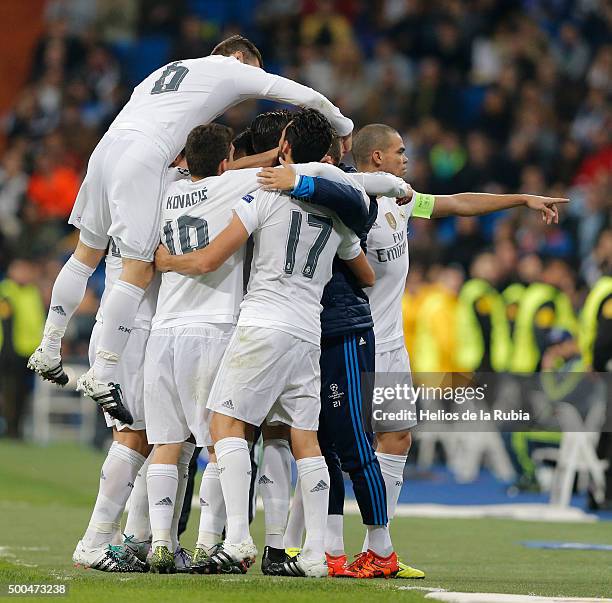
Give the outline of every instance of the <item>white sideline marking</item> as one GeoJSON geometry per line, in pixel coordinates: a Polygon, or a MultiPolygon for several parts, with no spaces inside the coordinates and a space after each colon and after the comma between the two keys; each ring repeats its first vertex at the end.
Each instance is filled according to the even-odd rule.
{"type": "MultiPolygon", "coordinates": [[[[587,513],[581,509],[574,507],[563,508],[541,503],[518,503],[516,504],[475,505],[410,504],[401,504],[397,506],[395,517],[461,518],[502,518],[531,521],[568,522],[598,522],[597,516],[587,513]]],[[[352,506],[358,511],[356,503],[351,502],[346,505],[345,509],[352,506]]]]}
{"type": "Polygon", "coordinates": [[[394,588],[398,590],[417,591],[421,591],[433,593],[446,592],[446,589],[434,587],[412,586],[399,586],[394,588]]]}
{"type": "Polygon", "coordinates": [[[13,553],[10,551],[30,551],[49,550],[49,547],[16,547],[0,546],[0,558],[9,559],[11,563],[24,567],[36,568],[39,565],[35,564],[31,564],[20,559],[13,553]]]}
{"type": "MultiPolygon", "coordinates": [[[[598,517],[574,506],[565,508],[541,503],[525,503],[481,505],[404,504],[397,505],[395,517],[453,518],[465,519],[470,518],[497,518],[545,522],[572,522],[593,523],[598,521],[598,517]]],[[[344,510],[345,514],[356,515],[360,513],[356,501],[350,500],[345,502],[344,510]]],[[[192,500],[192,508],[199,508],[199,496],[194,496],[192,500]]],[[[257,500],[257,511],[263,510],[263,504],[260,496],[257,500]]]]}
{"type": "Polygon", "coordinates": [[[424,596],[428,599],[433,599],[447,603],[612,603],[612,599],[596,598],[562,597],[549,597],[529,595],[523,595],[496,593],[471,593],[449,592],[434,592],[424,596]]]}

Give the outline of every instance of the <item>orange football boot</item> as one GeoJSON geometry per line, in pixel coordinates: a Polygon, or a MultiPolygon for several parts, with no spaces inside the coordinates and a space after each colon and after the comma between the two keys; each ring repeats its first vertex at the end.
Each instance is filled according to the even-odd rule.
{"type": "Polygon", "coordinates": [[[354,577],[363,579],[380,578],[392,578],[397,574],[400,568],[398,558],[395,552],[386,557],[382,557],[378,555],[371,550],[357,556],[354,562],[347,567],[347,573],[351,573],[354,577]]]}

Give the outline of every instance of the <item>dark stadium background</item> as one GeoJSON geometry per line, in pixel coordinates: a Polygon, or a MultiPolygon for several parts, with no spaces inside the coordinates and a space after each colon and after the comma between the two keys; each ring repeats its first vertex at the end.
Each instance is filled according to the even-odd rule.
{"type": "MultiPolygon", "coordinates": [[[[464,191],[521,192],[572,198],[570,206],[563,208],[559,225],[545,227],[536,213],[520,210],[478,218],[411,220],[409,237],[411,268],[406,298],[408,347],[416,360],[409,334],[430,294],[444,298],[437,322],[454,325],[457,294],[475,258],[484,251],[494,254],[490,279],[500,291],[511,283],[548,280],[567,295],[578,313],[590,288],[612,261],[611,199],[612,177],[612,38],[612,5],[609,1],[407,0],[368,1],[260,0],[30,0],[1,4],[0,19],[4,26],[0,44],[0,278],[17,283],[27,292],[27,318],[14,321],[23,332],[7,329],[0,352],[23,387],[5,389],[0,432],[18,436],[17,417],[26,409],[31,377],[24,372],[25,360],[39,339],[54,277],[75,243],[75,234],[66,222],[90,153],[135,86],[146,75],[169,60],[206,55],[221,38],[239,32],[251,38],[262,50],[266,69],[293,78],[324,93],[360,126],[373,122],[389,123],[403,134],[409,159],[409,181],[417,191],[440,194],[464,191]]],[[[83,360],[103,284],[103,270],[99,269],[65,341],[64,356],[83,360]]],[[[268,103],[247,102],[229,111],[224,120],[238,132],[268,103]]],[[[433,370],[455,370],[453,338],[433,331],[429,335],[446,353],[433,370]]]]}

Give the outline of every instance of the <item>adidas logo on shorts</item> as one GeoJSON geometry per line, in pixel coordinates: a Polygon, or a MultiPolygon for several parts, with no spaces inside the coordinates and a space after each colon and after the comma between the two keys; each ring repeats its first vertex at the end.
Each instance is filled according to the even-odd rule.
{"type": "Polygon", "coordinates": [[[312,489],[309,491],[312,492],[322,491],[329,488],[328,484],[323,480],[320,480],[316,486],[312,489]]]}
{"type": "Polygon", "coordinates": [[[209,503],[202,498],[200,498],[199,501],[201,506],[209,506],[209,503]]]}
{"type": "Polygon", "coordinates": [[[66,314],[62,306],[60,305],[55,306],[51,307],[51,310],[62,316],[66,316],[66,314]]]}
{"type": "Polygon", "coordinates": [[[258,484],[263,485],[273,484],[274,483],[273,480],[269,479],[266,475],[262,475],[258,481],[258,484]]]}
{"type": "Polygon", "coordinates": [[[360,347],[361,345],[365,345],[366,343],[365,339],[362,337],[360,337],[359,343],[360,347]]]}
{"type": "Polygon", "coordinates": [[[234,410],[234,406],[232,400],[230,399],[223,402],[222,402],[221,406],[229,409],[234,410]]]}
{"type": "Polygon", "coordinates": [[[156,503],[156,506],[172,506],[173,504],[172,500],[168,497],[165,497],[156,503]]]}

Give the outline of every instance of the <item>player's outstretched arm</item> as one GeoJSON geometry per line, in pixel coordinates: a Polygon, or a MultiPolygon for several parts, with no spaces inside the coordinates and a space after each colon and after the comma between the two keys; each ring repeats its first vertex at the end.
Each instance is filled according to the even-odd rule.
{"type": "Polygon", "coordinates": [[[163,245],[158,246],[155,256],[155,268],[161,272],[177,272],[189,276],[195,276],[205,274],[216,270],[246,243],[249,235],[240,219],[235,214],[230,223],[208,246],[183,255],[171,255],[163,245]]]}
{"type": "Polygon", "coordinates": [[[455,195],[423,195],[417,192],[412,216],[440,218],[446,216],[480,216],[505,209],[523,206],[541,212],[543,221],[547,224],[559,223],[559,212],[557,205],[568,203],[569,199],[550,197],[541,197],[537,195],[498,195],[487,193],[459,193],[455,195]],[[429,208],[430,216],[420,214],[427,213],[429,208]]]}
{"type": "Polygon", "coordinates": [[[324,96],[318,92],[310,88],[283,77],[268,73],[261,69],[249,65],[237,64],[234,68],[233,84],[241,100],[252,98],[264,98],[294,105],[316,109],[322,113],[331,123],[339,136],[344,137],[343,145],[345,152],[351,149],[351,136],[353,129],[353,122],[341,114],[340,110],[324,96]]]}
{"type": "Polygon", "coordinates": [[[348,267],[352,271],[356,278],[360,287],[372,287],[375,283],[376,280],[374,271],[367,259],[362,249],[359,254],[354,258],[350,260],[344,260],[348,267]]]}

